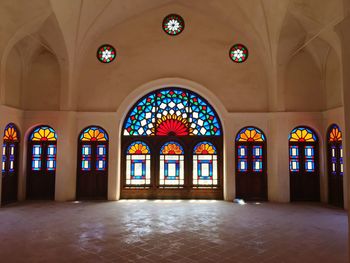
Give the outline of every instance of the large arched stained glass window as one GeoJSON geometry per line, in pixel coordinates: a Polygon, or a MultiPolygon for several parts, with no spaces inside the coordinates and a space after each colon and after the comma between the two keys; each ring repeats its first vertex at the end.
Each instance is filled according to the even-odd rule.
{"type": "Polygon", "coordinates": [[[193,154],[193,186],[207,186],[209,185],[216,186],[218,183],[217,151],[215,146],[210,142],[204,141],[199,143],[194,147],[193,154]]]}
{"type": "Polygon", "coordinates": [[[290,181],[290,191],[291,201],[319,201],[320,195],[319,169],[318,164],[318,140],[315,132],[311,128],[300,126],[293,129],[289,135],[289,159],[290,181]]]}
{"type": "Polygon", "coordinates": [[[19,133],[17,128],[15,124],[11,123],[6,126],[4,131],[3,142],[2,165],[2,188],[1,203],[6,204],[17,200],[18,178],[18,164],[19,142],[19,133]]]}
{"type": "Polygon", "coordinates": [[[133,185],[151,185],[151,172],[150,168],[151,164],[151,153],[150,149],[147,144],[141,141],[135,141],[131,143],[127,149],[126,155],[126,185],[130,186],[133,185]]]}
{"type": "Polygon", "coordinates": [[[180,186],[184,185],[184,151],[182,146],[176,142],[172,141],[166,143],[161,147],[160,154],[160,162],[159,175],[160,173],[159,185],[164,186],[180,186]]]}
{"type": "Polygon", "coordinates": [[[342,137],[342,133],[339,127],[335,123],[329,127],[327,135],[327,152],[328,174],[328,179],[329,199],[329,203],[336,206],[343,207],[344,203],[343,188],[343,158],[342,137]]]}
{"type": "Polygon", "coordinates": [[[28,145],[28,163],[27,190],[27,199],[54,199],[55,187],[55,182],[56,160],[57,151],[56,147],[57,143],[57,136],[55,130],[48,126],[38,126],[30,133],[28,145]]]}
{"type": "Polygon", "coordinates": [[[149,93],[137,101],[130,109],[123,123],[121,152],[128,153],[130,145],[144,143],[152,154],[122,154],[121,161],[127,168],[121,170],[121,198],[214,198],[221,199],[223,195],[222,178],[222,163],[223,133],[220,119],[212,106],[202,97],[194,92],[178,87],[170,87],[156,90],[149,93]],[[200,141],[215,147],[215,154],[193,154],[194,149],[200,141]]]}
{"type": "Polygon", "coordinates": [[[266,152],[266,139],[264,134],[260,129],[253,127],[245,127],[239,131],[236,137],[236,197],[248,200],[267,200],[267,185],[266,152]]]}
{"type": "Polygon", "coordinates": [[[169,88],[156,91],[149,94],[140,100],[131,110],[128,115],[124,124],[124,130],[123,134],[126,136],[167,136],[172,135],[181,136],[192,135],[215,136],[220,136],[222,132],[220,124],[217,115],[211,106],[205,100],[195,93],[183,89],[175,88],[169,88]]]}
{"type": "Polygon", "coordinates": [[[78,147],[78,163],[77,186],[77,199],[107,199],[108,177],[108,137],[107,133],[103,128],[96,126],[90,126],[84,129],[83,129],[79,136],[78,147]]]}

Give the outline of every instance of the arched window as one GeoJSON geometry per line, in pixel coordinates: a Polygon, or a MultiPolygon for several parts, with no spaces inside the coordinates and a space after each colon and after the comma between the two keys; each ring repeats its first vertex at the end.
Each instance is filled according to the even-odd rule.
{"type": "Polygon", "coordinates": [[[159,172],[160,176],[159,183],[160,186],[184,186],[184,151],[182,146],[176,142],[172,141],[166,143],[161,147],[160,154],[160,165],[159,172]]]}
{"type": "Polygon", "coordinates": [[[329,199],[329,203],[336,206],[343,207],[344,203],[343,190],[343,158],[342,137],[342,133],[339,127],[335,123],[329,127],[327,135],[327,152],[328,174],[328,179],[329,199]]]}
{"type": "Polygon", "coordinates": [[[291,201],[319,201],[320,197],[319,166],[318,168],[318,140],[316,134],[311,128],[300,126],[293,129],[289,136],[289,157],[290,179],[290,191],[291,201]]]}
{"type": "Polygon", "coordinates": [[[57,136],[55,130],[48,126],[38,126],[30,133],[28,145],[28,158],[27,195],[27,199],[54,199],[55,189],[56,156],[57,152],[56,146],[57,144],[57,136]]]}
{"type": "Polygon", "coordinates": [[[217,157],[217,153],[216,148],[211,142],[204,141],[199,143],[194,147],[193,154],[193,185],[198,187],[211,185],[214,186],[218,185],[217,157]]]}
{"type": "MultiPolygon", "coordinates": [[[[190,198],[214,198],[221,199],[223,195],[222,190],[222,142],[222,130],[220,121],[213,107],[200,95],[185,89],[172,87],[152,91],[140,99],[136,104],[132,106],[124,121],[122,133],[122,152],[127,152],[130,145],[141,140],[149,147],[150,154],[150,175],[149,184],[129,184],[129,172],[132,179],[131,171],[122,171],[121,198],[169,198],[173,197],[190,198]],[[199,181],[198,172],[207,173],[205,161],[202,166],[201,171],[195,170],[192,152],[195,146],[200,142],[204,141],[215,146],[216,154],[210,156],[216,159],[217,171],[214,179],[214,169],[212,179],[209,180],[210,176],[201,176],[199,181]],[[197,178],[197,183],[194,183],[195,178],[197,178]],[[203,183],[206,187],[201,187],[203,183]]],[[[128,158],[133,158],[128,155],[122,155],[122,163],[129,167],[128,158]]],[[[144,164],[138,164],[138,169],[144,164]]],[[[204,155],[199,155],[202,159],[204,155]]]]}
{"type": "Polygon", "coordinates": [[[108,136],[105,130],[100,127],[94,126],[89,126],[80,133],[78,144],[78,162],[77,185],[77,199],[107,199],[108,177],[108,136]]]}
{"type": "Polygon", "coordinates": [[[140,141],[136,141],[131,143],[126,152],[127,155],[126,160],[126,180],[125,184],[129,186],[136,185],[151,185],[151,152],[149,147],[144,142],[140,141]]]}
{"type": "Polygon", "coordinates": [[[248,200],[267,200],[267,186],[266,141],[265,136],[260,129],[253,127],[245,127],[239,131],[236,137],[236,197],[248,200]]]}
{"type": "Polygon", "coordinates": [[[6,126],[4,131],[3,142],[2,165],[2,191],[1,204],[7,204],[11,202],[17,201],[18,177],[18,164],[19,142],[19,132],[15,124],[11,123],[6,126]]]}

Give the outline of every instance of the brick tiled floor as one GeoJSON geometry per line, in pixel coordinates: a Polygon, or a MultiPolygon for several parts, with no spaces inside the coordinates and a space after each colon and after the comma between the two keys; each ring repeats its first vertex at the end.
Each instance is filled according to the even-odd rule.
{"type": "Polygon", "coordinates": [[[269,203],[240,205],[221,201],[139,201],[66,203],[42,202],[20,203],[0,209],[0,262],[132,262],[165,262],[190,262],[255,262],[307,262],[338,263],[347,262],[347,215],[344,211],[330,208],[317,204],[279,204],[269,203]]]}

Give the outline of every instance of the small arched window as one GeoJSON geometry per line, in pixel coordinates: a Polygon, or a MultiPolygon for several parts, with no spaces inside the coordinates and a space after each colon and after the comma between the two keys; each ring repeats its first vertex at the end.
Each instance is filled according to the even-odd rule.
{"type": "Polygon", "coordinates": [[[178,143],[174,141],[166,142],[161,148],[160,153],[160,166],[159,171],[160,177],[159,182],[160,186],[184,186],[184,151],[182,146],[178,143]]]}
{"type": "Polygon", "coordinates": [[[143,186],[151,184],[151,153],[150,149],[147,144],[141,141],[134,141],[128,146],[126,154],[126,180],[125,184],[129,186],[141,185],[143,186]]]}
{"type": "Polygon", "coordinates": [[[194,148],[193,153],[193,186],[214,186],[218,185],[218,179],[217,152],[216,148],[212,143],[207,141],[199,142],[194,148]]]}
{"type": "Polygon", "coordinates": [[[266,146],[266,139],[264,134],[260,129],[253,127],[245,127],[239,131],[236,137],[236,197],[251,200],[267,200],[267,191],[266,146]]]}

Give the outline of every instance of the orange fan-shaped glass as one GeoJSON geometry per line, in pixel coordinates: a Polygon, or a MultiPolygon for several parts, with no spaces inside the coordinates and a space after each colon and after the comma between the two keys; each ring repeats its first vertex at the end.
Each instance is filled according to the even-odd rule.
{"type": "Polygon", "coordinates": [[[161,154],[166,155],[179,155],[184,154],[183,147],[182,149],[181,145],[175,142],[169,142],[162,146],[161,150],[161,154]]]}
{"type": "Polygon", "coordinates": [[[307,128],[303,127],[299,127],[292,130],[292,131],[289,137],[289,141],[292,142],[314,142],[317,140],[316,136],[313,131],[307,128]]]}
{"type": "Polygon", "coordinates": [[[148,146],[143,142],[139,141],[135,141],[137,142],[134,142],[129,146],[127,150],[127,154],[132,155],[137,155],[150,154],[150,150],[148,146]]]}
{"type": "Polygon", "coordinates": [[[85,129],[83,133],[81,134],[80,139],[82,141],[107,141],[108,139],[108,137],[105,131],[102,129],[98,127],[90,127],[86,129],[85,129]]]}
{"type": "Polygon", "coordinates": [[[251,127],[247,127],[247,128],[242,129],[238,135],[237,136],[236,141],[243,142],[261,142],[265,141],[265,137],[264,135],[259,129],[251,127]]]}
{"type": "Polygon", "coordinates": [[[16,127],[12,124],[10,124],[5,128],[4,135],[3,139],[7,141],[18,141],[18,133],[16,127]]]}
{"type": "Polygon", "coordinates": [[[30,137],[30,140],[33,141],[57,141],[57,139],[56,132],[51,127],[45,126],[42,126],[35,128],[30,137]]]}
{"type": "Polygon", "coordinates": [[[338,142],[342,141],[342,134],[339,128],[335,124],[334,127],[333,125],[329,134],[329,142],[338,142]]]}
{"type": "Polygon", "coordinates": [[[194,148],[194,154],[201,155],[207,155],[216,154],[216,150],[214,145],[209,142],[199,142],[194,148]]]}

